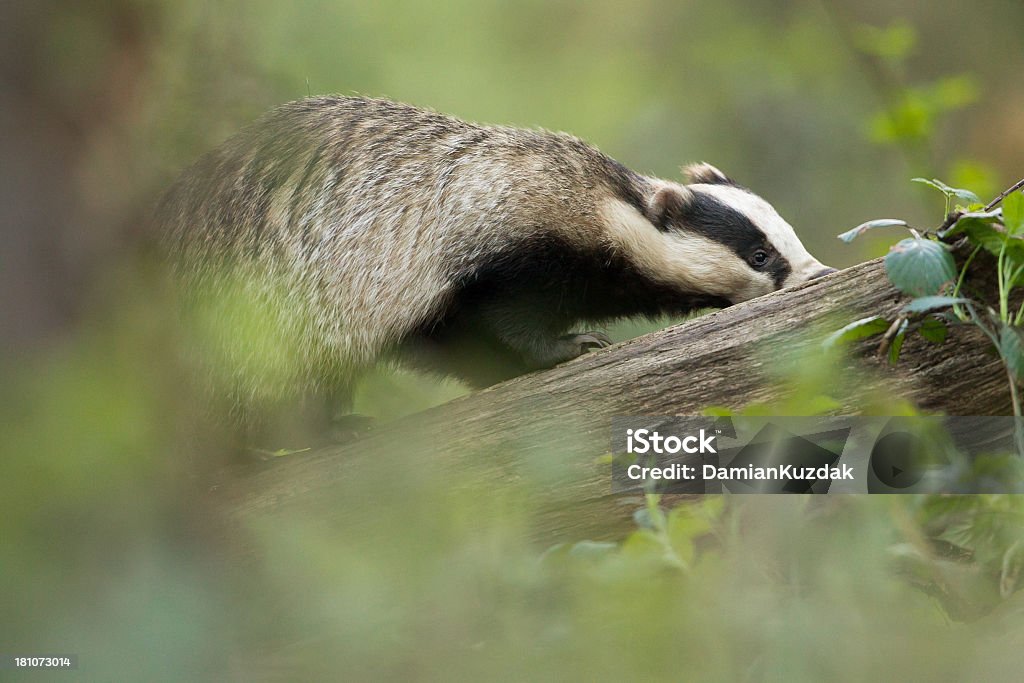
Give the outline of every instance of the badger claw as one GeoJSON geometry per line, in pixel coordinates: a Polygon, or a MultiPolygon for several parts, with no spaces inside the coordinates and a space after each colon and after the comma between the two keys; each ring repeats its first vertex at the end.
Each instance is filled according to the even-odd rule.
{"type": "Polygon", "coordinates": [[[527,346],[520,351],[527,360],[531,368],[536,369],[547,368],[576,358],[593,349],[599,349],[611,345],[612,341],[602,332],[589,331],[557,337],[548,337],[536,340],[531,345],[527,346]]]}
{"type": "Polygon", "coordinates": [[[592,349],[604,348],[611,345],[612,341],[608,336],[601,332],[595,331],[587,331],[589,332],[580,333],[563,337],[564,340],[578,346],[581,354],[592,349]]]}

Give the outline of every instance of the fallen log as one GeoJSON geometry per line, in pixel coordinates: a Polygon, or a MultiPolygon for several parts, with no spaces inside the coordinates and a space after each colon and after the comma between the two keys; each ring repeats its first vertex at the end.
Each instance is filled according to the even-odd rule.
{"type": "MultiPolygon", "coordinates": [[[[874,314],[893,318],[906,299],[889,285],[880,258],[797,287],[735,306],[589,354],[549,370],[529,374],[377,428],[366,437],[347,444],[275,460],[259,470],[227,475],[216,488],[233,519],[241,524],[259,515],[281,513],[328,501],[341,484],[363,476],[371,462],[379,465],[381,455],[398,453],[424,467],[453,472],[470,472],[486,463],[482,476],[515,478],[531,457],[557,457],[564,466],[537,501],[537,537],[546,540],[617,537],[626,526],[638,500],[610,495],[610,466],[598,458],[609,450],[611,418],[616,415],[693,415],[712,405],[736,408],[781,398],[787,390],[775,379],[775,364],[784,351],[806,358],[821,352],[819,331],[834,330],[853,320],[874,314]]],[[[955,327],[941,346],[913,336],[908,338],[896,367],[876,356],[877,339],[857,345],[847,365],[860,373],[873,368],[872,388],[911,401],[922,410],[961,415],[1008,414],[1011,407],[1005,372],[975,327],[955,327]]],[[[846,411],[857,411],[856,397],[844,397],[846,411]]]]}

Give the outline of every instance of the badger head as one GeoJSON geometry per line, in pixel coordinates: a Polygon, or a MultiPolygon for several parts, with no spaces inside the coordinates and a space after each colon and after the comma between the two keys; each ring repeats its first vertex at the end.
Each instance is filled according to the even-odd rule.
{"type": "Polygon", "coordinates": [[[763,199],[737,184],[711,164],[701,163],[683,168],[689,182],[685,185],[653,179],[640,216],[629,216],[619,207],[614,220],[621,247],[630,252],[648,275],[662,281],[675,283],[685,290],[736,303],[834,272],[808,253],[789,224],[763,199]]]}

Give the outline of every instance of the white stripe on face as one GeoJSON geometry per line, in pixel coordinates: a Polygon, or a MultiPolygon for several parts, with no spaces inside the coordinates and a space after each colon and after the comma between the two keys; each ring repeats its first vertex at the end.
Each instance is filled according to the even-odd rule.
{"type": "Polygon", "coordinates": [[[774,291],[775,287],[770,276],[754,270],[725,245],[692,232],[665,232],[658,229],[632,206],[621,200],[613,199],[603,204],[601,212],[614,248],[624,254],[649,277],[655,280],[673,284],[688,292],[712,294],[737,303],[774,291]]]}
{"type": "Polygon", "coordinates": [[[787,287],[807,281],[826,268],[823,264],[809,254],[791,227],[776,211],[770,204],[760,197],[744,189],[732,185],[716,184],[696,184],[687,186],[712,196],[734,209],[746,215],[765,235],[781,256],[790,264],[791,272],[782,286],[787,287]]]}

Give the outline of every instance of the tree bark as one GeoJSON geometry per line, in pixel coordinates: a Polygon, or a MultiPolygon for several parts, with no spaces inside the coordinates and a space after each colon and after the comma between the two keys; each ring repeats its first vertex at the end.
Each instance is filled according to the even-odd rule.
{"type": "MultiPolygon", "coordinates": [[[[547,542],[568,539],[616,537],[626,526],[638,499],[611,495],[610,466],[599,458],[610,449],[610,419],[616,415],[695,415],[710,406],[742,407],[751,403],[780,400],[788,391],[776,376],[790,355],[807,360],[820,353],[821,334],[875,313],[893,319],[906,299],[890,286],[880,258],[800,286],[735,306],[582,357],[548,370],[529,374],[377,428],[366,437],[352,443],[277,459],[260,470],[226,474],[216,489],[239,524],[263,514],[277,514],[328,501],[341,484],[364,475],[370,463],[398,453],[395,462],[447,472],[481,472],[481,476],[515,478],[537,458],[558,458],[561,468],[546,490],[532,500],[538,511],[535,536],[547,542]]],[[[917,335],[909,335],[897,366],[877,357],[878,338],[856,344],[845,369],[868,378],[869,394],[906,398],[922,410],[963,415],[1010,413],[1010,400],[1005,371],[979,331],[970,326],[954,327],[943,345],[930,344],[917,335]]],[[[862,409],[863,393],[839,397],[847,414],[862,409]]],[[[837,386],[822,387],[833,396],[837,386]]]]}

